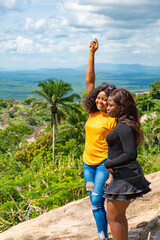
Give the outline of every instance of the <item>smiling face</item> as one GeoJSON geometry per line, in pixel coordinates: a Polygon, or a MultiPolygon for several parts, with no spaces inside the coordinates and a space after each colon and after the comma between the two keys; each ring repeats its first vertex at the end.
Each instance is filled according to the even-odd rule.
{"type": "Polygon", "coordinates": [[[100,92],[99,92],[96,98],[95,102],[98,110],[100,111],[107,112],[107,104],[108,98],[107,94],[103,91],[102,91],[100,92]]]}
{"type": "Polygon", "coordinates": [[[121,109],[121,107],[116,104],[112,99],[111,97],[108,98],[108,102],[107,113],[108,113],[110,117],[116,117],[114,118],[118,117],[121,109]]]}

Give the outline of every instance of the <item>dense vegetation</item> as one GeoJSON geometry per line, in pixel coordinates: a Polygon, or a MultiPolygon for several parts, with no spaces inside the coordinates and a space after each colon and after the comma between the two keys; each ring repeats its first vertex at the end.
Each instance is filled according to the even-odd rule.
{"type": "MultiPolygon", "coordinates": [[[[83,164],[82,157],[84,146],[84,138],[85,140],[84,128],[85,122],[88,117],[82,106],[82,101],[78,100],[76,103],[70,102],[71,108],[67,111],[59,111],[59,115],[57,115],[55,149],[55,160],[53,165],[52,156],[53,149],[52,144],[53,136],[51,124],[52,120],[51,115],[50,108],[43,104],[43,100],[29,97],[22,102],[11,99],[4,100],[0,98],[0,193],[0,231],[3,231],[18,223],[35,217],[49,210],[63,205],[74,200],[82,198],[87,195],[84,184],[83,175],[83,164]],[[35,141],[31,141],[31,134],[37,134],[38,129],[41,129],[35,141]]],[[[147,116],[146,120],[142,122],[143,140],[141,145],[138,149],[138,158],[146,174],[160,170],[160,128],[159,124],[160,120],[160,81],[157,81],[151,85],[151,89],[148,93],[144,93],[135,97],[140,113],[142,117],[147,116]]]]}

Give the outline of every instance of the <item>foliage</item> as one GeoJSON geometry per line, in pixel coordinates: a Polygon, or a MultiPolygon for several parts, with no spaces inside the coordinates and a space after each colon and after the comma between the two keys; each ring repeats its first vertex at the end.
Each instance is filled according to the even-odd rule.
{"type": "Polygon", "coordinates": [[[145,94],[139,95],[136,97],[136,103],[139,111],[141,115],[146,111],[151,111],[149,110],[153,109],[154,105],[154,102],[152,97],[148,97],[147,94],[143,93],[145,94]]]}
{"type": "MultiPolygon", "coordinates": [[[[45,128],[44,132],[38,135],[35,142],[27,144],[24,139],[32,132],[30,127],[26,124],[31,120],[35,121],[40,125],[47,124],[50,120],[50,114],[48,109],[40,109],[40,104],[35,112],[35,100],[28,99],[24,102],[25,106],[16,102],[16,105],[13,99],[9,99],[7,102],[2,99],[1,104],[1,111],[10,110],[7,106],[16,110],[19,116],[11,119],[13,123],[18,117],[23,116],[23,124],[13,124],[0,131],[0,231],[4,231],[10,227],[20,222],[34,218],[47,211],[54,208],[59,207],[67,203],[87,196],[83,176],[83,165],[82,156],[84,148],[84,126],[87,116],[80,102],[69,104],[71,108],[67,110],[65,115],[61,104],[57,105],[62,112],[61,119],[57,128],[55,155],[55,165],[52,164],[52,141],[53,133],[50,125],[45,128]]],[[[148,112],[149,118],[142,123],[143,139],[142,143],[138,148],[138,160],[146,174],[156,171],[160,171],[160,147],[159,143],[160,139],[160,130],[159,126],[160,118],[160,101],[152,96],[148,99],[145,95],[140,95],[143,97],[138,97],[137,102],[142,114],[148,112]]],[[[44,98],[41,102],[44,103],[44,98]]],[[[44,104],[43,106],[50,107],[44,104]]]]}
{"type": "Polygon", "coordinates": [[[159,124],[160,120],[160,114],[158,113],[157,113],[148,118],[147,119],[143,124],[142,122],[142,130],[143,136],[142,143],[138,149],[138,160],[142,166],[145,173],[151,173],[156,171],[160,171],[160,128],[159,124]]]}
{"type": "Polygon", "coordinates": [[[7,108],[9,108],[13,107],[13,102],[14,104],[15,99],[12,99],[10,98],[5,101],[5,102],[7,106],[7,108]]]}
{"type": "Polygon", "coordinates": [[[6,102],[2,99],[0,99],[0,107],[4,108],[8,107],[7,106],[6,102]]]}
{"type": "MultiPolygon", "coordinates": [[[[1,160],[1,169],[0,192],[1,200],[0,209],[1,217],[0,222],[1,224],[0,231],[3,231],[9,227],[19,222],[36,217],[40,214],[53,208],[61,206],[69,202],[86,196],[86,192],[83,177],[83,166],[82,155],[84,144],[84,136],[81,135],[81,139],[77,147],[75,136],[67,135],[67,134],[62,138],[57,138],[55,165],[51,165],[52,157],[52,132],[51,131],[40,134],[37,138],[35,143],[33,142],[28,145],[23,143],[21,150],[17,151],[13,158],[3,154],[3,160],[1,160]],[[8,165],[4,164],[8,162],[8,165]]],[[[78,103],[77,108],[79,108],[79,123],[81,131],[85,120],[86,116],[81,119],[84,113],[78,103]]]]}
{"type": "Polygon", "coordinates": [[[153,88],[149,91],[149,90],[145,93],[144,91],[144,93],[137,96],[135,98],[136,103],[141,116],[145,114],[145,113],[149,113],[155,111],[160,111],[159,109],[160,101],[159,102],[160,96],[160,81],[157,81],[149,85],[153,88]]]}
{"type": "Polygon", "coordinates": [[[76,94],[70,94],[73,90],[70,84],[63,81],[62,80],[58,81],[49,80],[47,81],[39,82],[38,87],[41,89],[37,90],[33,90],[32,93],[36,93],[43,98],[38,100],[34,102],[34,106],[37,107],[37,106],[42,109],[46,109],[46,108],[50,107],[51,113],[51,124],[53,131],[53,159],[53,164],[55,160],[55,147],[56,139],[55,141],[56,135],[56,128],[58,123],[61,119],[65,119],[67,114],[71,111],[76,109],[73,103],[75,99],[80,99],[80,96],[76,94]]]}
{"type": "Polygon", "coordinates": [[[23,172],[25,169],[24,165],[21,164],[21,162],[14,160],[16,159],[12,156],[7,155],[9,154],[0,154],[0,177],[1,179],[4,178],[7,180],[8,179],[14,179],[15,176],[20,176],[23,172]]]}
{"type": "Polygon", "coordinates": [[[26,119],[26,120],[28,124],[32,126],[36,126],[40,125],[39,121],[34,118],[36,117],[30,116],[26,119]]]}
{"type": "Polygon", "coordinates": [[[31,103],[32,103],[37,99],[34,97],[29,97],[25,99],[23,103],[23,104],[27,105],[31,105],[31,103]]]}
{"type": "Polygon", "coordinates": [[[85,113],[87,112],[82,108],[81,103],[79,103],[75,105],[76,107],[76,111],[74,110],[70,111],[70,112],[66,117],[66,121],[59,125],[58,130],[58,136],[57,138],[62,142],[64,138],[64,142],[68,139],[75,138],[76,140],[76,146],[78,147],[79,144],[84,143],[84,137],[85,135],[84,126],[88,116],[89,115],[85,113]]]}
{"type": "Polygon", "coordinates": [[[154,111],[160,114],[160,101],[158,101],[160,100],[156,101],[154,111]]]}
{"type": "Polygon", "coordinates": [[[58,81],[48,80],[49,81],[44,81],[39,83],[38,86],[41,89],[37,90],[33,90],[32,93],[35,93],[42,97],[44,99],[37,99],[39,100],[35,101],[34,106],[38,105],[39,107],[46,108],[48,107],[51,108],[51,112],[53,113],[57,113],[57,116],[56,121],[58,121],[62,119],[63,118],[64,119],[65,114],[69,112],[70,111],[72,107],[71,103],[77,98],[78,99],[80,98],[78,94],[71,94],[69,93],[73,91],[70,84],[63,81],[62,80],[58,81]]]}
{"type": "Polygon", "coordinates": [[[51,160],[52,154],[52,133],[50,132],[48,133],[44,133],[43,135],[39,135],[37,138],[35,144],[33,141],[31,144],[23,146],[21,151],[17,151],[15,155],[15,159],[18,161],[19,161],[25,165],[25,166],[29,166],[32,161],[37,157],[37,158],[39,157],[40,159],[43,158],[43,161],[47,163],[51,160]]]}
{"type": "MultiPolygon", "coordinates": [[[[1,178],[0,183],[0,192],[1,200],[0,209],[1,217],[2,221],[6,223],[5,227],[6,229],[11,226],[19,222],[27,220],[35,217],[45,212],[54,208],[59,207],[69,202],[86,196],[86,192],[82,175],[83,171],[82,164],[83,162],[80,156],[78,160],[72,153],[72,157],[70,154],[67,156],[61,156],[61,157],[57,155],[56,163],[54,166],[51,162],[46,164],[46,159],[42,157],[34,157],[33,161],[31,162],[30,167],[26,168],[18,177],[18,175],[11,179],[8,175],[1,178]]],[[[0,231],[4,231],[4,224],[2,229],[0,227],[0,231]]]]}
{"type": "Polygon", "coordinates": [[[147,119],[143,124],[142,122],[143,138],[143,143],[147,143],[149,147],[151,147],[155,145],[159,140],[160,142],[160,128],[159,124],[160,120],[160,114],[154,114],[154,115],[148,118],[147,119]]]}
{"type": "MultiPolygon", "coordinates": [[[[156,154],[149,153],[145,152],[144,151],[142,155],[142,152],[139,152],[137,160],[138,160],[142,167],[145,174],[149,174],[155,172],[160,171],[160,153],[156,154]]],[[[157,151],[157,147],[156,149],[153,151],[157,151]]]]}
{"type": "Polygon", "coordinates": [[[4,106],[2,103],[2,106],[0,109],[1,116],[0,117],[1,122],[0,123],[2,129],[5,128],[6,128],[6,126],[18,125],[22,124],[28,126],[33,131],[37,129],[38,127],[43,126],[44,126],[50,122],[50,115],[49,111],[46,110],[48,109],[42,110],[37,111],[39,112],[33,111],[32,103],[28,105],[25,105],[18,101],[16,101],[13,99],[12,98],[11,103],[12,107],[7,107],[7,99],[5,102],[4,100],[1,102],[5,104],[4,106]]]}
{"type": "Polygon", "coordinates": [[[155,82],[150,84],[149,86],[152,88],[150,92],[151,96],[154,98],[160,99],[160,81],[159,80],[155,81],[155,82]]]}
{"type": "Polygon", "coordinates": [[[21,124],[17,125],[13,124],[12,125],[5,128],[4,130],[0,131],[0,152],[3,153],[9,153],[17,151],[19,147],[20,142],[28,135],[32,133],[32,130],[27,126],[21,124]]]}

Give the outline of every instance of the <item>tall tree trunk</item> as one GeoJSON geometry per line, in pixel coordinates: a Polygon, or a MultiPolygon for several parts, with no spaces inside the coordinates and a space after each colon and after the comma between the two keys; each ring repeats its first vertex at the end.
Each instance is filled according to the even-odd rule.
{"type": "Polygon", "coordinates": [[[56,136],[56,118],[57,108],[55,104],[51,106],[52,117],[51,121],[52,120],[53,127],[52,125],[53,129],[52,130],[53,132],[53,142],[52,143],[53,147],[52,160],[54,165],[55,161],[55,150],[56,136]]]}
{"type": "Polygon", "coordinates": [[[53,143],[52,141],[53,149],[52,157],[53,165],[55,162],[55,148],[56,134],[56,116],[55,115],[57,114],[53,113],[53,143]]]}

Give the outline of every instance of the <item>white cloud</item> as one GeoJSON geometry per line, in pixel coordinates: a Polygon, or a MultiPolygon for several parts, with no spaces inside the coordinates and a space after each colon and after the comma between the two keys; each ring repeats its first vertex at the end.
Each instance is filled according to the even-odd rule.
{"type": "MultiPolygon", "coordinates": [[[[18,36],[15,42],[16,44],[16,49],[17,53],[22,54],[32,55],[35,54],[44,54],[49,53],[53,50],[50,46],[50,45],[45,44],[45,45],[40,41],[39,43],[31,39],[25,38],[21,36],[18,36]]],[[[47,42],[48,44],[48,41],[47,42]]]]}
{"type": "Polygon", "coordinates": [[[18,11],[24,8],[25,5],[29,3],[29,0],[0,0],[0,10],[1,14],[3,12],[15,11],[16,10],[18,11]]]}
{"type": "Polygon", "coordinates": [[[33,40],[25,38],[21,36],[18,36],[16,40],[16,44],[17,52],[21,54],[30,54],[34,52],[33,40]]]}
{"type": "MultiPolygon", "coordinates": [[[[112,24],[112,27],[129,28],[127,29],[134,28],[143,28],[152,22],[156,22],[159,17],[160,3],[158,0],[148,1],[150,0],[140,0],[142,1],[137,0],[133,1],[127,0],[115,0],[101,1],[95,0],[91,1],[91,0],[86,1],[82,0],[77,1],[67,0],[62,0],[63,4],[61,6],[61,10],[68,16],[70,20],[70,24],[76,25],[80,24],[81,26],[81,21],[78,21],[83,14],[83,19],[87,20],[83,23],[87,26],[91,26],[90,25],[98,22],[95,22],[103,17],[107,22],[112,24]]],[[[96,24],[95,27],[99,27],[96,24]]]]}
{"type": "Polygon", "coordinates": [[[26,30],[43,31],[46,29],[46,23],[47,25],[46,20],[45,18],[42,18],[37,21],[35,21],[35,20],[31,18],[27,18],[26,21],[26,22],[25,26],[26,30]]]}
{"type": "Polygon", "coordinates": [[[25,27],[27,30],[35,28],[34,27],[34,20],[31,18],[27,18],[26,21],[25,27]]]}
{"type": "Polygon", "coordinates": [[[12,58],[20,56],[26,58],[31,65],[34,58],[39,61],[39,65],[43,64],[42,58],[51,59],[55,60],[57,66],[64,63],[66,67],[77,65],[84,65],[87,61],[87,54],[89,50],[89,42],[96,37],[98,38],[100,45],[97,55],[98,62],[106,61],[113,63],[130,61],[130,63],[144,61],[144,65],[146,59],[152,58],[151,63],[157,65],[160,58],[158,53],[160,50],[160,2],[157,0],[136,0],[134,1],[126,0],[58,0],[53,2],[52,0],[0,0],[0,6],[2,11],[1,18],[0,47],[0,52],[11,54],[12,58]],[[20,10],[17,12],[14,10],[20,10]],[[10,10],[10,13],[6,16],[10,10]]]}
{"type": "Polygon", "coordinates": [[[7,9],[11,9],[15,7],[16,3],[16,1],[14,0],[1,0],[0,3],[1,7],[3,7],[7,9]]]}
{"type": "Polygon", "coordinates": [[[0,52],[3,53],[10,53],[12,54],[12,58],[14,57],[13,54],[27,55],[31,55],[36,54],[47,53],[51,51],[43,45],[34,41],[33,40],[28,38],[24,38],[23,36],[17,36],[17,37],[11,40],[9,38],[7,41],[3,42],[0,43],[0,52]]]}
{"type": "Polygon", "coordinates": [[[102,1],[96,0],[79,0],[80,3],[85,5],[85,4],[89,5],[87,4],[100,5],[112,4],[116,5],[119,4],[123,4],[127,5],[125,4],[135,5],[143,3],[147,3],[149,1],[145,0],[140,0],[142,1],[136,0],[132,1],[128,0],[106,0],[108,1],[104,0],[100,0],[102,1]]]}
{"type": "Polygon", "coordinates": [[[68,24],[67,19],[66,19],[62,16],[63,17],[52,18],[48,18],[50,19],[43,18],[36,20],[35,20],[32,18],[28,18],[26,19],[25,28],[28,33],[34,35],[34,36],[38,33],[43,33],[43,37],[45,38],[49,36],[63,36],[64,38],[65,34],[68,35],[68,24]]]}

